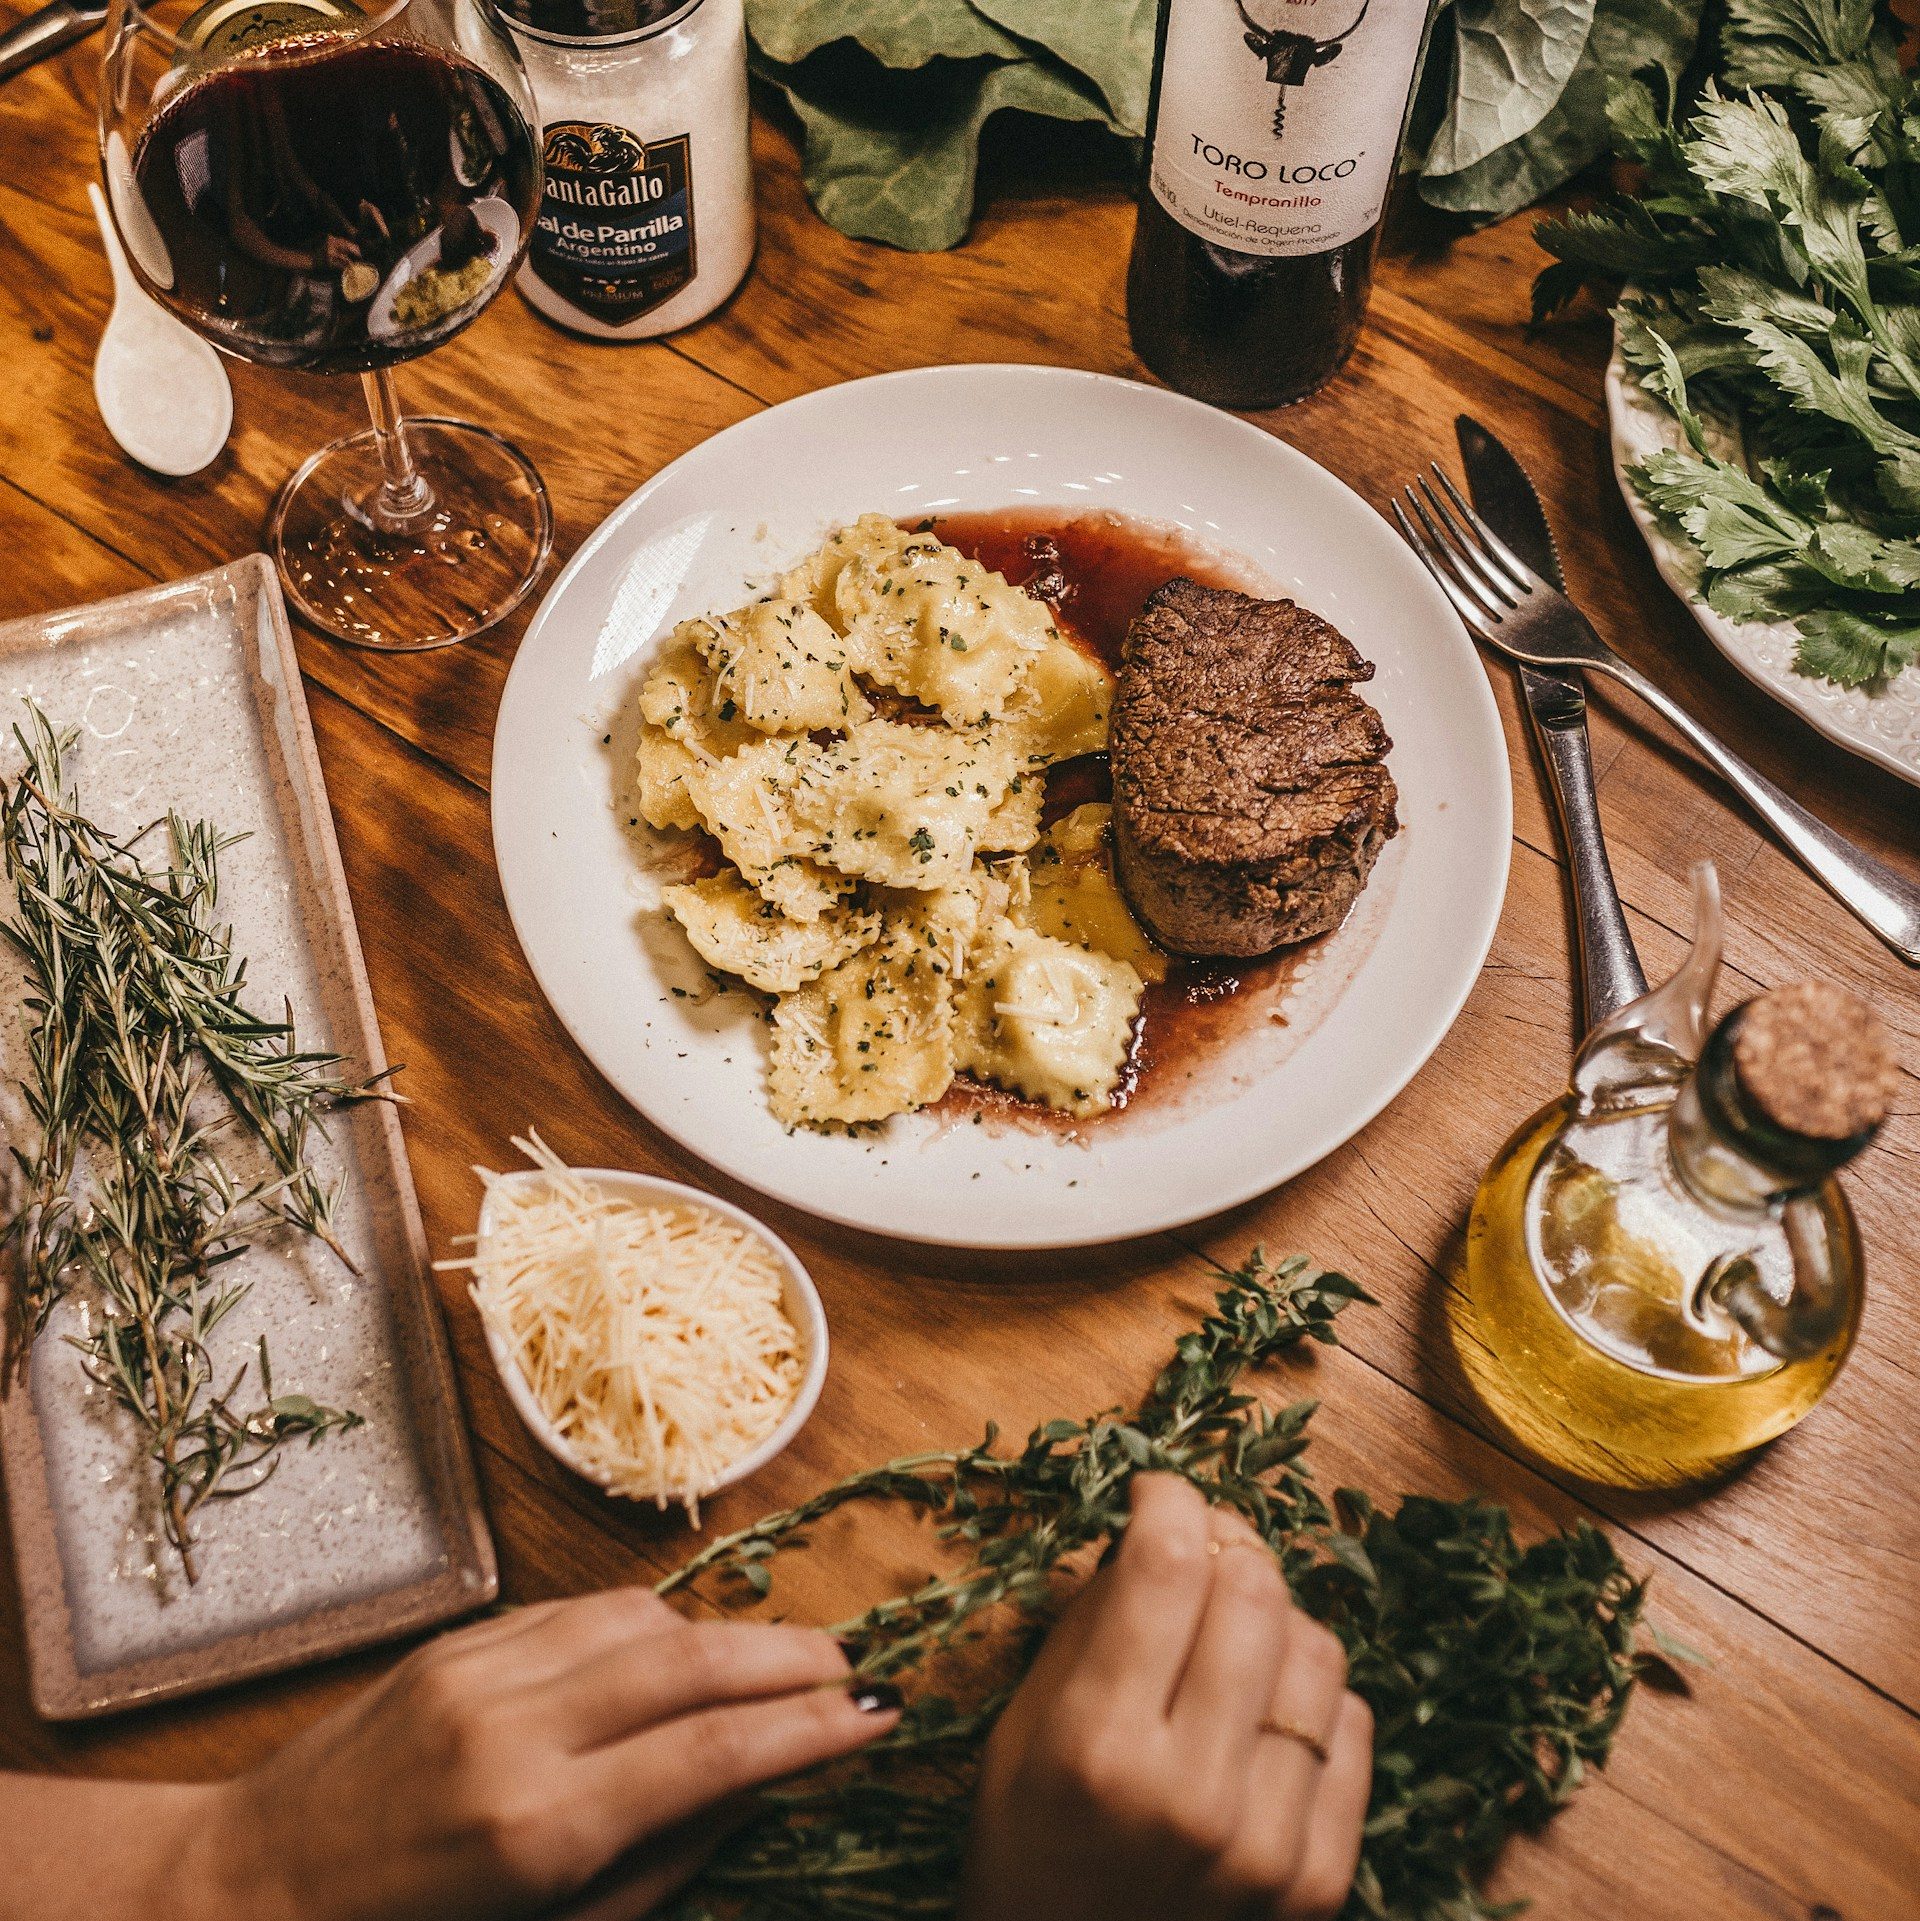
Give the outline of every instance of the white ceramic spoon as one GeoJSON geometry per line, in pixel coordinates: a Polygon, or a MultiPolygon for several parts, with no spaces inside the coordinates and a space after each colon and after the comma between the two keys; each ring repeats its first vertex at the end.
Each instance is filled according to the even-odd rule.
{"type": "Polygon", "coordinates": [[[183,476],[198,472],[219,456],[232,427],[232,394],[226,371],[214,349],[151,299],[140,286],[129,265],[100,188],[90,182],[88,194],[112,270],[115,293],[113,308],[94,362],[94,391],[103,422],[125,452],[144,467],[164,475],[183,476]]]}

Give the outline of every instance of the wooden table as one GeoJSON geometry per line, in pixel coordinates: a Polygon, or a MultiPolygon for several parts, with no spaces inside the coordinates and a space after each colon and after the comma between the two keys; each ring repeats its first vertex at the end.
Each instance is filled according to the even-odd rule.
{"type": "MultiPolygon", "coordinates": [[[[1643,1694],[1607,1769],[1542,1840],[1514,1847],[1496,1882],[1549,1917],[1690,1921],[1739,1916],[1912,1920],[1920,1907],[1920,1230],[1913,1095],[1850,1181],[1870,1253],[1871,1296],[1858,1352],[1825,1406],[1730,1485],[1703,1499],[1575,1498],[1481,1425],[1453,1372],[1440,1324],[1476,1176],[1516,1120],[1560,1086],[1573,1031],[1562,860],[1508,674],[1494,670],[1517,790],[1512,883],[1491,958],[1459,1022],[1414,1084],[1355,1141],[1281,1192],[1202,1229],[1098,1254],[993,1262],[867,1241],[761,1205],[818,1274],[835,1332],[835,1367],[817,1415],[790,1453],[711,1509],[727,1528],[864,1463],[1134,1396],[1208,1294],[1203,1257],[1296,1247],[1359,1275],[1384,1301],[1347,1317],[1347,1348],[1288,1371],[1282,1390],[1324,1395],[1315,1459],[1327,1484],[1493,1494],[1530,1530],[1596,1513],[1653,1583],[1657,1618],[1711,1659],[1686,1696],[1643,1694]]],[[[916,257],[843,240],[808,211],[786,129],[756,129],[764,239],[751,283],[717,318],[664,345],[594,348],[547,327],[513,295],[401,382],[410,406],[495,424],[531,450],[552,487],[562,559],[627,492],[666,461],[760,407],[847,377],[941,361],[1040,360],[1134,375],[1122,303],[1131,206],[1117,178],[1000,190],[962,250],[916,257]]],[[[570,1160],[657,1170],[737,1193],[649,1129],[597,1078],[547,1010],[509,929],[490,854],[486,796],[493,714],[524,620],[471,648],[385,659],[301,636],[309,697],[389,1053],[406,1066],[405,1130],[435,1252],[473,1224],[476,1163],[508,1164],[508,1136],[533,1121],[570,1160]]],[[[1261,420],[1379,503],[1421,456],[1447,450],[1462,407],[1497,426],[1535,470],[1563,540],[1570,586],[1613,640],[1806,801],[1884,855],[1919,853],[1914,791],[1818,740],[1725,667],[1659,583],[1619,500],[1605,457],[1598,312],[1530,337],[1523,320],[1537,253],[1523,218],[1446,245],[1416,226],[1389,248],[1369,328],[1350,368],[1316,399],[1261,420]]],[[[52,608],[187,573],[256,548],[270,492],[303,455],[355,422],[358,390],[236,368],[236,431],[227,454],[199,478],[163,483],[120,458],[96,419],[88,374],[110,287],[82,193],[93,168],[93,49],[80,49],[0,90],[0,616],[52,608]]],[[[1916,980],[1765,840],[1669,739],[1601,691],[1593,719],[1602,806],[1635,937],[1656,976],[1680,953],[1690,860],[1715,857],[1730,901],[1729,992],[1816,974],[1866,993],[1920,1060],[1916,980]]],[[[534,1448],[497,1390],[456,1278],[444,1290],[509,1597],[524,1599],[649,1578],[687,1551],[680,1521],[601,1502],[534,1448]]],[[[243,1765],[343,1699],[383,1655],[95,1728],[56,1731],[31,1718],[11,1570],[0,1581],[0,1765],[149,1777],[213,1775],[243,1765]]],[[[913,1566],[914,1545],[848,1533],[790,1579],[794,1612],[828,1620],[913,1566]]]]}

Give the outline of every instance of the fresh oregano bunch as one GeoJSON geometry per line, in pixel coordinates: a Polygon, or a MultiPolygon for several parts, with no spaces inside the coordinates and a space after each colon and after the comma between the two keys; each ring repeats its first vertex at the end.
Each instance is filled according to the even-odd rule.
{"type": "Polygon", "coordinates": [[[26,1102],[41,1136],[33,1150],[13,1149],[25,1188],[4,1233],[20,1258],[8,1342],[20,1359],[59,1299],[76,1284],[91,1289],[90,1311],[72,1339],[87,1372],[135,1421],[154,1472],[159,1519],[189,1581],[197,1578],[194,1514],[206,1500],[249,1491],[273,1472],[279,1446],[356,1425],[358,1416],[274,1390],[265,1341],[257,1347],[257,1381],[243,1396],[248,1366],[217,1373],[210,1337],[248,1290],[220,1273],[250,1242],[287,1227],[317,1238],[347,1262],[332,1227],[333,1195],[308,1163],[312,1134],[326,1110],[376,1095],[376,1085],[341,1080],[337,1055],[299,1049],[290,1019],[262,1020],[244,1005],[245,969],[216,915],[221,837],[211,825],[174,816],[123,840],[82,814],[62,764],[71,743],[29,702],[27,722],[13,731],[25,768],[0,791],[0,845],[13,902],[3,930],[28,970],[26,1102]],[[233,1165],[237,1144],[250,1143],[269,1171],[243,1176],[233,1165]]]}
{"type": "Polygon", "coordinates": [[[1259,1250],[1223,1280],[1212,1315],[1177,1341],[1174,1356],[1136,1411],[1043,1423],[1016,1454],[996,1453],[993,1429],[977,1449],[913,1456],[840,1482],[809,1501],[715,1542],[658,1585],[667,1594],[703,1576],[738,1577],[758,1596],[771,1591],[773,1564],[827,1515],[854,1502],[899,1502],[927,1513],[958,1565],[832,1629],[856,1650],[861,1672],[906,1683],[909,1706],[896,1732],[855,1758],[773,1792],[673,1910],[677,1921],[903,1921],[952,1915],[980,1746],[1074,1583],[1125,1530],[1133,1473],[1176,1472],[1250,1520],[1273,1547],[1301,1604],[1341,1635],[1355,1686],[1376,1714],[1375,1779],[1361,1868],[1348,1909],[1352,1921],[1479,1921],[1503,1912],[1482,1902],[1474,1883],[1510,1832],[1542,1823],[1606,1755],[1640,1664],[1632,1646],[1643,1598],[1604,1535],[1583,1524],[1522,1551],[1497,1505],[1410,1497],[1390,1516],[1349,1490],[1329,1509],[1301,1466],[1313,1400],[1272,1411],[1244,1388],[1246,1371],[1306,1338],[1337,1345],[1334,1318],[1366,1293],[1352,1280],[1294,1257],[1270,1264],[1259,1250]]]}

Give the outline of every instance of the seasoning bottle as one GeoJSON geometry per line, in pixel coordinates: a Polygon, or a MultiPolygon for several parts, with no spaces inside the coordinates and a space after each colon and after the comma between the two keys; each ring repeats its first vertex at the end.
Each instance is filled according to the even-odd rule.
{"type": "Polygon", "coordinates": [[[1586,1479],[1629,1486],[1678,1485],[1718,1471],[1799,1421],[1828,1389],[1851,1348],[1863,1303],[1862,1246],[1836,1172],[1872,1141],[1900,1084],[1897,1065],[1880,1021],[1859,998],[1829,983],[1807,982],[1764,992],[1708,1028],[1705,1012],[1720,958],[1719,905],[1711,867],[1697,869],[1694,953],[1669,983],[1602,1022],[1581,1048],[1568,1092],[1523,1125],[1490,1167],[1476,1196],[1467,1237],[1466,1283],[1451,1305],[1456,1346],[1467,1374],[1493,1413],[1537,1455],[1586,1479]]]}
{"type": "Polygon", "coordinates": [[[748,270],[755,241],[743,0],[501,0],[529,75],[541,124],[546,180],[534,235],[518,279],[522,293],[539,312],[570,330],[605,340],[638,340],[673,331],[706,316],[732,293],[748,270]]]}
{"type": "Polygon", "coordinates": [[[1320,387],[1347,360],[1366,312],[1376,243],[1430,20],[1432,0],[1160,0],[1145,166],[1128,281],[1128,317],[1135,350],[1150,369],[1177,389],[1221,406],[1258,409],[1293,402],[1320,387]]]}

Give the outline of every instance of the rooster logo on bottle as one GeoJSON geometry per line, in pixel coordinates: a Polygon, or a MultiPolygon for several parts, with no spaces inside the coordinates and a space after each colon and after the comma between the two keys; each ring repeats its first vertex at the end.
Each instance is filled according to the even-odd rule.
{"type": "Polygon", "coordinates": [[[1265,62],[1268,82],[1278,89],[1272,127],[1276,139],[1284,134],[1289,89],[1302,86],[1314,70],[1328,65],[1338,57],[1344,44],[1365,18],[1371,0],[1363,0],[1358,16],[1339,35],[1323,40],[1307,34],[1263,26],[1248,10],[1245,0],[1234,0],[1246,28],[1245,41],[1256,56],[1265,62]]]}
{"type": "Polygon", "coordinates": [[[645,148],[639,139],[627,129],[617,125],[568,122],[549,130],[545,143],[545,162],[548,168],[583,175],[627,176],[643,172],[648,164],[645,148]]]}

